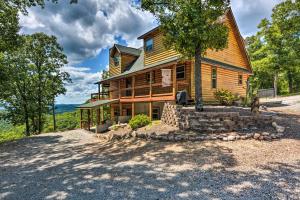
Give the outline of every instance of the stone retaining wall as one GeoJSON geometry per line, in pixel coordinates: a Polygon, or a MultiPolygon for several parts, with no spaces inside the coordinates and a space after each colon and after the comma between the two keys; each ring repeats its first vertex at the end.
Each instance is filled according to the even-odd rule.
{"type": "Polygon", "coordinates": [[[273,119],[271,115],[247,116],[240,116],[239,112],[195,112],[193,108],[183,108],[177,105],[173,105],[169,103],[165,103],[161,119],[162,123],[173,126],[179,127],[180,130],[189,131],[193,131],[211,133],[222,133],[247,129],[253,129],[272,125],[273,119]]]}

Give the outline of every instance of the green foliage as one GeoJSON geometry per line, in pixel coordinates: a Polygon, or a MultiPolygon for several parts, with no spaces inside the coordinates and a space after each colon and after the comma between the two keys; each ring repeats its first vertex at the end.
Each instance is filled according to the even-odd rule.
{"type": "Polygon", "coordinates": [[[25,136],[24,133],[24,126],[14,126],[7,120],[0,119],[0,144],[6,142],[22,138],[25,136]]]}
{"type": "Polygon", "coordinates": [[[229,106],[233,105],[234,101],[238,100],[239,98],[234,95],[233,93],[228,90],[220,89],[222,90],[219,90],[214,93],[215,97],[219,102],[222,105],[229,106]]]}
{"type": "Polygon", "coordinates": [[[267,88],[272,88],[274,85],[276,90],[277,88],[279,94],[291,93],[300,91],[300,84],[299,80],[300,74],[300,9],[300,0],[293,1],[289,0],[286,0],[274,7],[271,20],[263,19],[259,25],[259,32],[254,36],[247,38],[247,48],[251,59],[254,72],[254,75],[251,80],[254,89],[267,88]]]}
{"type": "MultiPolygon", "coordinates": [[[[77,111],[73,111],[75,112],[68,112],[56,115],[56,131],[62,131],[73,130],[79,128],[80,128],[80,113],[77,111]]],[[[48,115],[44,126],[44,132],[53,132],[54,130],[54,129],[52,121],[52,116],[50,115],[48,115]]]]}
{"type": "Polygon", "coordinates": [[[142,114],[138,115],[137,115],[130,120],[129,123],[130,127],[134,130],[138,128],[143,127],[150,124],[151,122],[150,118],[146,115],[142,114]]]}

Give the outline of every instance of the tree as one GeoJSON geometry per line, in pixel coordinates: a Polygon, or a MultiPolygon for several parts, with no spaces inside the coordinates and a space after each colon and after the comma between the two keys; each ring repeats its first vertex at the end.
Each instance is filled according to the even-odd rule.
{"type": "MultiPolygon", "coordinates": [[[[50,74],[49,80],[50,82],[46,85],[50,86],[49,91],[49,95],[50,103],[52,111],[53,125],[53,130],[56,131],[56,121],[55,104],[55,100],[58,95],[64,94],[66,93],[66,89],[63,85],[67,82],[71,82],[70,76],[68,73],[64,72],[58,72],[50,74]]],[[[61,66],[57,66],[58,70],[61,66]]]]}
{"type": "Polygon", "coordinates": [[[293,86],[299,72],[300,60],[299,61],[300,53],[300,0],[294,1],[288,0],[279,4],[273,9],[272,20],[264,19],[261,22],[258,27],[261,30],[254,36],[247,38],[248,44],[248,49],[253,66],[255,76],[254,79],[258,88],[265,88],[269,86],[270,75],[272,76],[273,86],[275,90],[275,95],[277,95],[278,85],[283,83],[279,81],[279,75],[285,76],[288,81],[289,89],[289,93],[293,92],[293,86]]]}
{"type": "Polygon", "coordinates": [[[32,65],[33,69],[32,78],[35,82],[36,96],[35,94],[37,104],[38,122],[38,133],[42,133],[42,123],[43,125],[42,117],[43,113],[47,112],[48,106],[50,101],[54,102],[52,97],[65,92],[62,88],[63,87],[63,83],[67,78],[60,70],[67,62],[66,57],[61,46],[57,43],[57,39],[53,36],[48,36],[43,33],[36,33],[30,36],[27,36],[27,50],[28,58],[32,65]],[[54,84],[53,81],[58,81],[54,84]]]}
{"type": "Polygon", "coordinates": [[[142,8],[149,11],[155,15],[161,24],[160,28],[165,35],[164,39],[164,43],[167,48],[173,48],[186,57],[195,59],[195,95],[196,111],[203,111],[202,92],[201,57],[205,55],[205,53],[208,49],[221,50],[227,46],[228,34],[228,28],[222,22],[221,18],[229,8],[230,0],[142,0],[142,8]]]}

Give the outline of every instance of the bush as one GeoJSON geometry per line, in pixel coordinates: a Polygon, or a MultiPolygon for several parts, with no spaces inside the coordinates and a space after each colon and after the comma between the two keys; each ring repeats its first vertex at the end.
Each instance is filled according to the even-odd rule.
{"type": "Polygon", "coordinates": [[[222,90],[219,90],[214,93],[215,97],[219,102],[222,105],[229,106],[233,105],[234,101],[237,100],[238,96],[237,98],[233,93],[228,90],[220,89],[222,90]]]}
{"type": "Polygon", "coordinates": [[[146,115],[142,114],[141,115],[137,115],[130,120],[129,123],[130,127],[134,130],[138,128],[143,127],[150,124],[151,122],[150,118],[146,115]]]}

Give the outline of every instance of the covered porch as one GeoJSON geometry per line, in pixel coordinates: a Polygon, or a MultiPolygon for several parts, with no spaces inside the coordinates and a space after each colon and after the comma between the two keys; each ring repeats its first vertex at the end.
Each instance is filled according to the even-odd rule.
{"type": "Polygon", "coordinates": [[[104,124],[105,120],[106,120],[104,114],[104,106],[109,106],[114,103],[118,103],[120,101],[117,99],[108,100],[110,99],[106,100],[97,100],[91,101],[88,103],[78,106],[78,109],[80,109],[80,127],[81,129],[85,129],[89,131],[91,131],[91,127],[96,126],[96,128],[95,132],[98,133],[99,131],[99,126],[104,124]]]}

